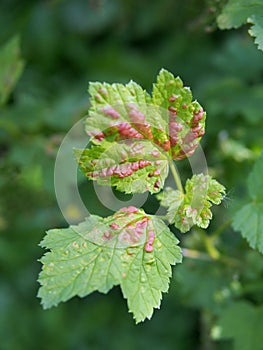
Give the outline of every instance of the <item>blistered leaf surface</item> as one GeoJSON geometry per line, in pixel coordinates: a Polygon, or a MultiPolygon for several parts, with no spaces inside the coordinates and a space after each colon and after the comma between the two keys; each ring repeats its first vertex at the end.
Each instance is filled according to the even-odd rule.
{"type": "Polygon", "coordinates": [[[188,87],[184,87],[180,77],[175,78],[170,72],[162,69],[157,76],[157,81],[153,86],[152,97],[137,84],[132,81],[127,84],[90,83],[89,89],[91,106],[89,112],[89,116],[86,121],[86,131],[91,138],[90,147],[81,151],[76,151],[78,161],[82,170],[87,177],[93,180],[97,180],[99,184],[115,186],[118,190],[128,193],[139,193],[147,191],[154,193],[159,192],[163,187],[165,179],[168,174],[168,164],[171,159],[179,160],[192,155],[197,147],[205,131],[205,122],[206,114],[197,101],[192,101],[192,93],[188,87]]]}
{"type": "Polygon", "coordinates": [[[75,151],[80,167],[83,172],[89,179],[96,180],[101,185],[107,185],[114,186],[120,191],[127,193],[142,193],[146,191],[153,193],[159,192],[163,186],[169,170],[167,157],[155,146],[149,140],[143,140],[139,141],[135,140],[124,141],[117,143],[111,143],[105,140],[98,145],[94,145],[88,149],[75,151]]]}
{"type": "Polygon", "coordinates": [[[151,318],[154,308],[159,308],[163,292],[167,292],[171,275],[171,265],[181,262],[182,256],[177,240],[163,221],[153,216],[147,215],[143,211],[133,207],[128,207],[120,210],[111,216],[104,218],[92,215],[81,224],[64,229],[55,229],[48,231],[40,246],[50,249],[41,259],[43,265],[39,280],[41,286],[38,295],[42,300],[43,308],[48,308],[77,295],[83,297],[97,290],[103,293],[107,292],[115,285],[120,285],[123,295],[127,300],[129,311],[133,313],[136,322],[140,322],[147,318],[151,318]]]}
{"type": "Polygon", "coordinates": [[[214,204],[220,204],[225,194],[225,188],[219,183],[208,175],[198,174],[200,175],[195,175],[190,179],[187,180],[184,193],[178,190],[174,190],[171,188],[166,188],[163,192],[159,194],[157,198],[161,201],[161,205],[168,208],[167,216],[170,222],[174,224],[181,232],[188,232],[194,224],[202,228],[207,228],[212,218],[212,214],[210,207],[214,204]]]}

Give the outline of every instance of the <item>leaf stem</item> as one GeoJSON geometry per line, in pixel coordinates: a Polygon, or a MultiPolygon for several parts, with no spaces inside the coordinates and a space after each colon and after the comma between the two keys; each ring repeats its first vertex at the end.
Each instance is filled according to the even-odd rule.
{"type": "Polygon", "coordinates": [[[204,252],[192,249],[184,248],[182,248],[182,253],[184,257],[192,259],[201,260],[209,262],[214,262],[215,260],[220,263],[220,262],[224,264],[230,265],[235,267],[240,265],[240,261],[234,258],[230,258],[227,256],[223,256],[222,253],[218,259],[214,259],[211,255],[204,252]]]}
{"type": "Polygon", "coordinates": [[[212,239],[208,236],[204,235],[204,243],[207,251],[209,255],[212,259],[217,260],[219,259],[221,254],[220,253],[216,247],[214,245],[213,239],[212,239]]]}
{"type": "Polygon", "coordinates": [[[177,187],[179,191],[180,190],[183,194],[184,192],[184,191],[180,178],[179,174],[175,165],[174,164],[173,160],[169,160],[169,165],[174,179],[177,187]]]}
{"type": "Polygon", "coordinates": [[[220,253],[216,247],[215,248],[214,241],[214,237],[210,236],[209,236],[202,230],[200,230],[201,236],[203,240],[206,250],[209,255],[213,260],[217,260],[219,259],[221,254],[220,253]]]}
{"type": "Polygon", "coordinates": [[[212,261],[212,258],[207,254],[203,252],[201,252],[197,250],[185,248],[182,248],[182,252],[183,256],[188,258],[201,260],[208,261],[212,261]]]}

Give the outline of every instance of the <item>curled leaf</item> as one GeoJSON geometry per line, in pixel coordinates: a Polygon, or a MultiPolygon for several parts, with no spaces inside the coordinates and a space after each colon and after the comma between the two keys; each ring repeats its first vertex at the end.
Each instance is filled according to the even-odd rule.
{"type": "Polygon", "coordinates": [[[192,226],[196,225],[202,228],[207,228],[212,218],[212,214],[210,207],[214,204],[220,204],[225,194],[225,188],[215,180],[208,175],[198,174],[200,175],[195,175],[190,179],[187,180],[185,188],[185,194],[184,194],[178,190],[174,190],[170,188],[166,188],[162,193],[158,194],[157,198],[161,201],[161,205],[168,208],[167,216],[170,222],[174,224],[181,232],[186,232],[190,230],[192,226]]]}

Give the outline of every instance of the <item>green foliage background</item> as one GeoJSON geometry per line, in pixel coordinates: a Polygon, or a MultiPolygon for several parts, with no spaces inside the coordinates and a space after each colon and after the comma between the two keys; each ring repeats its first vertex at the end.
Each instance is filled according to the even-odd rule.
{"type": "MultiPolygon", "coordinates": [[[[217,262],[184,258],[184,264],[176,268],[169,294],[165,295],[160,312],[156,311],[152,320],[135,326],[117,287],[106,296],[96,293],[82,300],[76,298],[54,309],[43,311],[36,296],[38,287],[37,278],[40,268],[38,260],[44,251],[38,245],[47,228],[66,226],[56,202],[53,184],[53,168],[57,149],[63,137],[74,123],[88,112],[87,86],[89,81],[126,82],[132,79],[148,89],[160,68],[164,67],[181,77],[207,111],[207,131],[202,142],[211,175],[216,177],[229,191],[224,205],[214,210],[215,218],[207,232],[208,235],[231,218],[238,208],[248,201],[247,176],[263,148],[263,53],[257,49],[246,29],[220,32],[216,27],[216,18],[225,2],[214,0],[164,1],[78,0],[29,1],[3,0],[0,4],[0,47],[16,35],[20,35],[20,45],[25,68],[14,90],[0,110],[0,350],[62,349],[60,350],[113,349],[178,349],[227,350],[237,348],[243,350],[240,346],[246,322],[233,329],[234,319],[231,314],[247,320],[258,309],[260,322],[260,306],[263,302],[263,256],[252,250],[241,236],[228,226],[216,240],[216,245],[227,259],[217,262]],[[233,338],[235,342],[220,339],[233,338]]],[[[184,247],[204,252],[208,249],[205,231],[193,231],[183,237],[176,232],[184,247]]],[[[83,182],[82,188],[87,188],[83,194],[89,193],[88,201],[93,203],[92,212],[103,216],[110,212],[97,201],[91,183],[83,182]]],[[[185,182],[190,173],[188,161],[181,161],[178,166],[185,182]]],[[[144,205],[145,211],[154,212],[157,202],[153,198],[144,205]]],[[[255,329],[249,329],[251,338],[256,337],[255,329]]],[[[263,350],[258,343],[254,349],[263,350]]]]}

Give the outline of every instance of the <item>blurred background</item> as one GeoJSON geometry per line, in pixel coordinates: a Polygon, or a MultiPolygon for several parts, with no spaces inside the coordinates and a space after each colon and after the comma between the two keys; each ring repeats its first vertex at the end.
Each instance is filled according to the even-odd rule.
{"type": "MultiPolygon", "coordinates": [[[[263,53],[256,48],[246,29],[225,32],[217,29],[216,18],[226,1],[198,0],[177,1],[169,0],[53,0],[48,1],[18,0],[0,0],[0,48],[16,36],[24,63],[21,76],[12,92],[0,108],[0,350],[63,350],[132,349],[229,350],[232,345],[227,341],[212,341],[209,336],[214,319],[222,307],[235,297],[236,275],[253,281],[263,274],[262,259],[255,253],[251,254],[241,236],[227,227],[219,246],[226,254],[247,261],[243,269],[226,264],[186,259],[183,265],[175,268],[169,294],[164,295],[161,310],[156,310],[152,320],[135,326],[119,288],[114,288],[107,296],[95,293],[83,299],[75,298],[50,310],[43,311],[36,296],[38,288],[37,278],[41,267],[38,260],[44,252],[38,245],[47,229],[67,226],[56,202],[53,180],[54,164],[57,150],[64,136],[75,123],[88,113],[89,103],[87,91],[89,81],[126,82],[132,79],[149,91],[158,71],[163,67],[180,76],[207,112],[207,132],[202,142],[211,174],[227,187],[228,194],[224,204],[215,210],[215,218],[209,230],[213,230],[228,220],[235,208],[246,196],[245,180],[255,159],[263,147],[262,129],[263,93],[263,53]]],[[[91,203],[90,211],[100,215],[112,213],[97,200],[92,184],[82,178],[80,187],[83,191],[83,199],[91,203]]],[[[183,237],[176,233],[185,247],[205,250],[199,234],[194,231],[183,237]]],[[[188,161],[182,161],[178,166],[184,181],[190,173],[188,161]]],[[[145,202],[144,209],[149,213],[154,212],[157,203],[154,197],[145,202]]],[[[263,303],[261,294],[246,297],[263,303]]]]}

